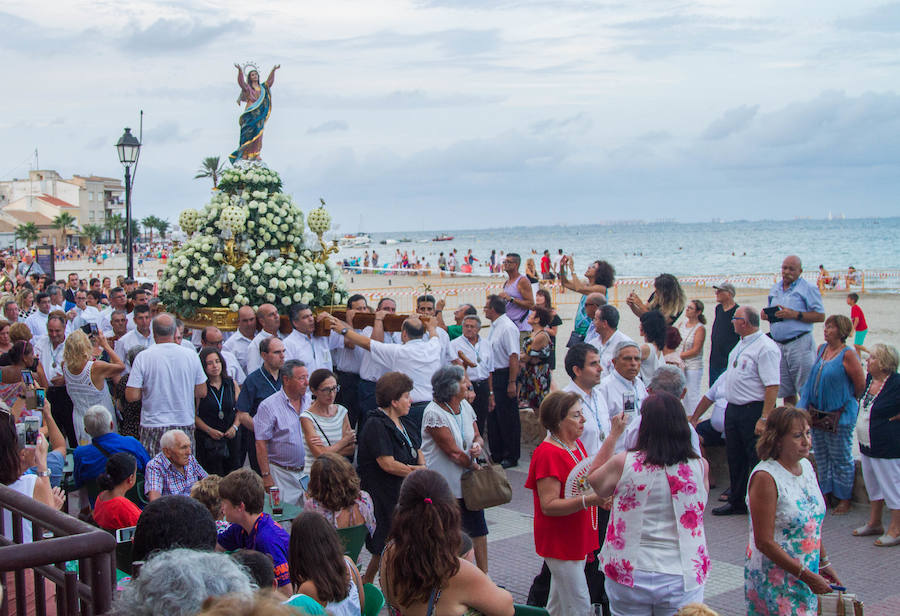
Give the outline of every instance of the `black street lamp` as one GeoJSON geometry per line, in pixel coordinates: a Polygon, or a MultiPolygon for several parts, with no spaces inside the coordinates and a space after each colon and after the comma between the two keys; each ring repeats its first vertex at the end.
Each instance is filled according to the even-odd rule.
{"type": "Polygon", "coordinates": [[[123,133],[116,145],[119,159],[125,168],[125,185],[126,219],[127,265],[127,276],[133,278],[134,274],[133,267],[133,248],[131,214],[131,166],[136,164],[138,160],[141,146],[140,141],[132,135],[130,128],[125,128],[123,133]]]}

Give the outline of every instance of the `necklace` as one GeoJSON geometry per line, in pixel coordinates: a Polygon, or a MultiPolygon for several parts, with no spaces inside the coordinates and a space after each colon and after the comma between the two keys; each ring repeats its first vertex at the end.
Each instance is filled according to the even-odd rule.
{"type": "Polygon", "coordinates": [[[220,420],[224,419],[223,405],[224,391],[224,382],[220,384],[220,395],[216,395],[215,386],[210,386],[209,390],[215,400],[217,404],[218,410],[218,417],[220,420]]]}
{"type": "Polygon", "coordinates": [[[738,360],[743,352],[753,345],[761,338],[763,334],[757,334],[756,338],[749,342],[742,348],[738,352],[733,361],[733,367],[737,368],[738,364],[738,360]]]}
{"type": "MultiPolygon", "coordinates": [[[[576,440],[576,445],[575,450],[582,454],[580,458],[576,456],[573,450],[568,447],[562,440],[555,435],[551,433],[550,437],[568,453],[574,462],[576,466],[584,459],[587,457],[587,454],[580,449],[576,440]]],[[[598,529],[599,520],[597,508],[592,506],[590,508],[590,517],[593,529],[596,530],[598,529]]],[[[584,498],[584,492],[580,495],[584,498]]]]}
{"type": "Polygon", "coordinates": [[[277,378],[275,382],[270,378],[264,365],[260,370],[266,381],[269,383],[275,393],[279,390],[276,384],[277,378]]]}

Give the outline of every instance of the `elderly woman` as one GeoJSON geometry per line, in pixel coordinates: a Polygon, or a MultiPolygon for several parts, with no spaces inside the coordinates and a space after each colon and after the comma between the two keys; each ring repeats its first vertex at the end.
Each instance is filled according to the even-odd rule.
{"type": "Polygon", "coordinates": [[[814,616],[817,612],[817,595],[831,591],[830,582],[840,583],[828,560],[821,538],[821,529],[825,513],[825,504],[809,459],[811,441],[808,412],[790,406],[777,408],[768,414],[764,431],[757,443],[758,456],[761,461],[751,472],[747,497],[751,525],[747,560],[745,564],[745,592],[748,614],[774,616],[788,613],[800,616],[814,616]]]}
{"type": "Polygon", "coordinates": [[[684,309],[686,301],[686,296],[677,278],[671,274],[664,273],[654,278],[654,291],[645,303],[639,298],[635,292],[631,292],[625,301],[637,317],[651,310],[659,310],[667,319],[667,325],[674,325],[684,309]]]}
{"type": "Polygon", "coordinates": [[[552,575],[547,607],[551,615],[587,614],[590,609],[590,595],[584,571],[585,557],[599,547],[598,534],[592,523],[590,508],[601,504],[596,494],[566,497],[564,489],[569,473],[588,455],[579,438],[583,432],[585,423],[580,395],[569,392],[553,392],[545,398],[539,410],[539,418],[548,435],[533,452],[525,487],[533,491],[534,517],[534,538],[537,554],[543,557],[552,575]]]}
{"type": "Polygon", "coordinates": [[[870,517],[868,524],[855,530],[853,534],[857,536],[880,535],[875,542],[875,546],[886,547],[900,545],[900,378],[897,373],[900,357],[896,348],[882,344],[876,344],[871,347],[867,363],[868,376],[865,391],[860,401],[860,409],[856,430],[861,456],[861,465],[867,491],[871,502],[870,517]],[[886,503],[891,512],[890,523],[886,533],[882,524],[882,515],[886,503]]]}
{"type": "Polygon", "coordinates": [[[429,470],[416,470],[404,480],[400,493],[393,528],[384,552],[381,573],[381,585],[387,601],[389,614],[482,614],[486,616],[512,616],[514,609],[511,594],[495,585],[487,575],[476,566],[460,557],[460,515],[456,500],[447,483],[439,473],[429,470]]]}
{"type": "Polygon", "coordinates": [[[673,614],[685,604],[703,601],[704,586],[710,565],[703,524],[703,514],[708,494],[708,463],[695,452],[691,442],[691,430],[679,399],[669,393],[657,393],[648,397],[642,405],[640,426],[634,447],[609,458],[622,431],[623,419],[614,423],[611,433],[602,446],[589,479],[598,497],[614,496],[600,561],[606,579],[605,586],[612,614],[673,614]]]}
{"type": "Polygon", "coordinates": [[[100,348],[107,353],[109,361],[93,360],[94,345],[81,329],[77,329],[66,338],[63,354],[64,362],[62,368],[66,390],[73,403],[73,420],[77,445],[90,444],[91,439],[84,429],[84,414],[91,406],[102,405],[110,411],[111,416],[115,418],[115,408],[105,379],[119,376],[125,369],[124,362],[118,357],[102,332],[98,332],[94,337],[100,348]]]}
{"type": "Polygon", "coordinates": [[[110,615],[119,616],[152,616],[158,614],[165,614],[173,616],[187,616],[197,614],[210,596],[237,595],[251,599],[256,589],[244,569],[228,555],[213,552],[176,548],[153,555],[142,568],[139,576],[125,586],[114,602],[110,615]]]}
{"type": "Polygon", "coordinates": [[[824,325],[825,344],[820,346],[809,376],[803,388],[797,406],[807,410],[811,417],[812,439],[819,485],[826,500],[835,499],[838,505],[833,509],[833,515],[844,515],[850,510],[855,468],[852,452],[852,434],[857,421],[858,409],[857,399],[862,395],[865,385],[865,378],[857,352],[845,344],[847,338],[852,332],[852,322],[845,315],[832,315],[827,318],[824,325]]]}
{"type": "Polygon", "coordinates": [[[424,409],[422,429],[422,451],[428,468],[441,474],[447,481],[460,509],[463,530],[472,538],[478,567],[486,572],[488,567],[487,544],[487,527],[483,510],[472,511],[467,508],[462,497],[461,478],[465,470],[478,467],[477,458],[482,455],[483,441],[477,426],[475,412],[466,397],[471,386],[462,367],[453,365],[438,369],[431,378],[433,401],[424,409]]]}
{"type": "Polygon", "coordinates": [[[371,583],[377,572],[386,537],[390,527],[403,479],[417,468],[424,468],[425,460],[420,448],[421,440],[420,434],[408,432],[401,418],[408,414],[411,406],[410,392],[414,389],[412,380],[402,372],[388,372],[376,382],[376,402],[379,407],[370,413],[360,436],[357,458],[362,487],[371,495],[375,511],[376,532],[365,540],[367,549],[373,556],[363,576],[364,583],[371,583]]]}
{"type": "Polygon", "coordinates": [[[333,453],[324,453],[316,459],[312,465],[304,510],[314,511],[322,515],[336,528],[344,528],[365,524],[370,535],[375,534],[376,524],[371,496],[367,492],[360,489],[360,479],[353,467],[344,456],[333,453]]]}

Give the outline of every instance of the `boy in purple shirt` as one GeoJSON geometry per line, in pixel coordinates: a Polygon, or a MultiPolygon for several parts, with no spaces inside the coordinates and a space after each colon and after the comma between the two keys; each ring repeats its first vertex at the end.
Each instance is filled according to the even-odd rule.
{"type": "Polygon", "coordinates": [[[225,519],[233,525],[218,534],[216,551],[231,551],[239,549],[250,549],[267,554],[273,559],[273,571],[279,590],[288,596],[292,595],[288,562],[289,534],[267,514],[263,513],[265,491],[262,480],[255,472],[247,468],[241,468],[230,473],[219,483],[219,495],[222,500],[225,519]]]}

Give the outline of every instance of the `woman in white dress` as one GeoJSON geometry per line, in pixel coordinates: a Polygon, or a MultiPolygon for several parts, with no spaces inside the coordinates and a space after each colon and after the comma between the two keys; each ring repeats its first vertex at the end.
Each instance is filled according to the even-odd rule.
{"type": "Polygon", "coordinates": [[[657,310],[651,310],[640,315],[640,333],[646,342],[640,346],[641,354],[640,376],[645,386],[649,384],[658,367],[665,363],[663,353],[665,348],[666,336],[668,324],[662,313],[657,310]]]}
{"type": "Polygon", "coordinates": [[[692,299],[685,307],[685,317],[678,327],[682,340],[680,352],[680,358],[684,363],[687,391],[685,398],[685,409],[690,414],[695,409],[701,395],[700,386],[703,371],[703,352],[706,336],[704,306],[700,300],[692,299]]]}
{"type": "Polygon", "coordinates": [[[116,418],[116,411],[105,379],[119,376],[125,369],[125,363],[118,357],[102,332],[98,332],[92,336],[101,350],[107,353],[109,361],[94,360],[94,344],[81,329],[77,329],[66,338],[63,354],[64,362],[62,368],[67,392],[73,403],[73,420],[77,442],[73,446],[90,444],[91,438],[84,429],[84,415],[91,406],[101,405],[108,409],[112,418],[116,418]]]}

